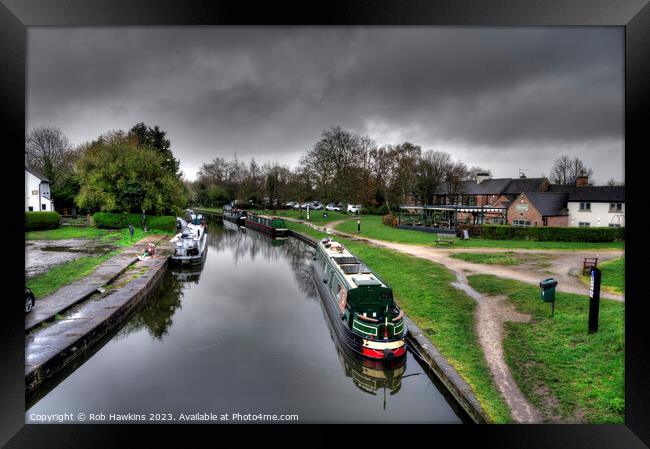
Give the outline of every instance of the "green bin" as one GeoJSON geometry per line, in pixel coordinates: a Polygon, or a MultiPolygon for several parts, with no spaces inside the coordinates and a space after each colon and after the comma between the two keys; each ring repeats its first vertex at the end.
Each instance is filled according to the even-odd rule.
{"type": "Polygon", "coordinates": [[[541,290],[541,299],[546,302],[555,302],[555,289],[558,283],[555,279],[549,278],[544,280],[539,283],[541,290]]]}

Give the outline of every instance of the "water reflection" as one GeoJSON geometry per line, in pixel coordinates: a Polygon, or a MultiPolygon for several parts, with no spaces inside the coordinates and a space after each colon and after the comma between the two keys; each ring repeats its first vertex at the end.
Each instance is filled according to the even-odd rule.
{"type": "Polygon", "coordinates": [[[411,354],[390,366],[378,366],[345,352],[335,339],[311,274],[311,265],[314,249],[295,239],[285,240],[275,247],[268,237],[250,230],[243,232],[211,223],[208,238],[209,252],[203,269],[170,270],[154,293],[145,300],[117,333],[90,350],[80,364],[27,403],[26,421],[32,413],[83,412],[122,413],[188,413],[209,411],[224,413],[294,413],[300,415],[300,422],[459,422],[457,414],[411,354]]]}
{"type": "Polygon", "coordinates": [[[179,280],[175,275],[164,276],[160,284],[155,291],[136,312],[131,319],[127,321],[120,331],[115,336],[116,339],[122,339],[137,331],[144,329],[153,337],[157,339],[162,339],[169,331],[173,323],[172,317],[181,307],[181,300],[183,296],[183,282],[179,280]]]}

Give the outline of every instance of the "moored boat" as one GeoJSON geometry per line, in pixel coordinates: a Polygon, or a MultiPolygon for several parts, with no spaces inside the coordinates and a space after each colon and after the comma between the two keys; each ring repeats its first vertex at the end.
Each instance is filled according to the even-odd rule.
{"type": "Polygon", "coordinates": [[[404,314],[395,303],[391,288],[342,245],[326,237],[317,244],[315,259],[312,265],[315,283],[320,294],[333,327],[341,343],[357,354],[370,359],[379,360],[392,360],[405,355],[406,351],[405,339],[407,331],[403,318],[404,314]]]}
{"type": "Polygon", "coordinates": [[[247,214],[245,222],[245,227],[269,234],[272,238],[283,237],[288,237],[288,229],[283,219],[276,217],[253,214],[247,214]]]}
{"type": "Polygon", "coordinates": [[[188,223],[174,238],[169,241],[174,245],[174,252],[170,259],[172,263],[180,265],[195,265],[202,264],[205,260],[207,252],[207,227],[196,221],[200,224],[188,223]]]}
{"type": "Polygon", "coordinates": [[[246,210],[238,209],[226,204],[223,208],[223,219],[234,223],[240,226],[245,226],[245,222],[247,214],[246,210]]]}

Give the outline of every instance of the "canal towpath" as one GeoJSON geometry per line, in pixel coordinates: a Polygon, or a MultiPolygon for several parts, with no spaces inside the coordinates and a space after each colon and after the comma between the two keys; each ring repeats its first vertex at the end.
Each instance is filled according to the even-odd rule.
{"type": "Polygon", "coordinates": [[[165,236],[150,236],[138,242],[137,248],[131,247],[128,252],[132,256],[131,261],[137,269],[133,273],[125,271],[130,264],[124,265],[128,261],[126,257],[120,260],[121,265],[113,264],[112,280],[106,284],[106,290],[102,294],[95,288],[86,299],[77,301],[76,306],[67,306],[65,315],[42,327],[38,327],[26,335],[25,348],[25,388],[28,395],[46,380],[52,377],[75,360],[89,348],[123,321],[130,313],[153,289],[165,271],[172,248],[169,243],[158,245],[155,255],[139,260],[137,250],[150,242],[160,242],[165,236]],[[120,266],[124,267],[117,275],[120,266]]]}
{"type": "Polygon", "coordinates": [[[148,243],[156,245],[166,237],[159,235],[150,235],[140,240],[135,244],[101,264],[87,276],[62,287],[51,294],[41,298],[37,298],[35,308],[25,317],[25,331],[28,332],[45,322],[53,320],[55,316],[84,301],[98,291],[102,287],[111,282],[133,264],[144,251],[148,243]]]}

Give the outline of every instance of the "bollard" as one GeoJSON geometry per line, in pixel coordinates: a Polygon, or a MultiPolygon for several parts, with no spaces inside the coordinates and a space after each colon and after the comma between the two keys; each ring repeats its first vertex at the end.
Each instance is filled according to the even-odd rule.
{"type": "Polygon", "coordinates": [[[597,332],[598,326],[599,304],[601,276],[601,270],[596,267],[591,267],[591,279],[589,297],[590,295],[588,331],[590,334],[597,332]]]}
{"type": "Polygon", "coordinates": [[[357,220],[358,230],[357,232],[360,233],[360,220],[357,220]]]}
{"type": "Polygon", "coordinates": [[[129,224],[129,231],[131,240],[133,239],[134,235],[134,228],[132,224],[129,224]]]}

